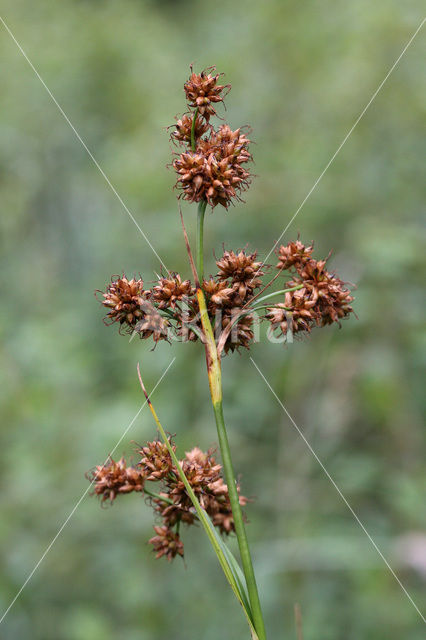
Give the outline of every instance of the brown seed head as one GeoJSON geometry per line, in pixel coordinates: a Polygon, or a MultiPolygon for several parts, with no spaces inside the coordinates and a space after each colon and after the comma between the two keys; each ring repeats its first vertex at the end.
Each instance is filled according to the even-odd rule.
{"type": "Polygon", "coordinates": [[[277,265],[277,269],[282,269],[286,270],[294,266],[303,266],[311,257],[313,249],[313,244],[307,247],[298,240],[287,243],[287,245],[281,245],[276,251],[279,260],[277,265]]]}
{"type": "Polygon", "coordinates": [[[102,502],[108,500],[112,503],[117,495],[135,491],[142,492],[144,488],[145,476],[137,469],[131,466],[127,466],[124,457],[117,462],[110,458],[107,464],[95,467],[93,471],[88,474],[88,479],[94,484],[94,493],[101,496],[102,502]]]}
{"type": "Polygon", "coordinates": [[[212,131],[209,138],[198,139],[196,151],[183,153],[174,160],[173,164],[178,176],[176,186],[182,190],[182,198],[191,202],[199,202],[204,199],[213,207],[219,204],[227,208],[234,199],[239,199],[239,193],[248,188],[251,180],[251,174],[241,165],[253,159],[247,148],[250,142],[246,135],[241,133],[241,129],[233,131],[226,125],[222,125],[218,132],[212,131]]]}
{"type": "Polygon", "coordinates": [[[241,347],[249,349],[250,345],[254,338],[254,334],[252,329],[253,325],[253,316],[250,314],[244,315],[236,321],[234,321],[237,316],[238,318],[239,309],[234,309],[233,312],[224,311],[222,318],[222,330],[226,329],[231,322],[234,322],[232,327],[231,331],[226,340],[224,347],[224,351],[226,355],[229,351],[233,352],[241,347]]]}
{"type": "MultiPolygon", "coordinates": [[[[223,467],[215,461],[213,449],[205,452],[196,447],[185,455],[181,463],[183,470],[201,505],[205,509],[215,525],[219,527],[222,533],[228,534],[234,530],[234,524],[227,486],[223,480],[221,471],[223,467]]],[[[166,506],[160,512],[166,525],[170,527],[178,518],[187,524],[192,524],[195,520],[195,516],[193,506],[182,482],[176,476],[176,481],[169,484],[169,495],[175,504],[166,506]]],[[[240,503],[245,505],[246,499],[240,495],[240,503]]]]}
{"type": "Polygon", "coordinates": [[[188,81],[185,83],[184,88],[188,104],[191,108],[198,108],[199,113],[208,121],[212,115],[217,115],[213,105],[219,102],[223,102],[223,96],[221,95],[225,89],[230,89],[230,85],[219,85],[217,82],[221,74],[212,75],[216,70],[215,66],[205,69],[199,74],[193,73],[191,65],[191,75],[188,81]]]}
{"type": "Polygon", "coordinates": [[[203,280],[203,290],[207,298],[209,311],[213,313],[219,307],[231,306],[235,297],[235,292],[233,288],[228,286],[227,281],[217,281],[212,278],[208,280],[203,280]]]}
{"type": "MultiPolygon", "coordinates": [[[[307,302],[303,295],[295,296],[286,293],[286,303],[278,303],[272,308],[268,310],[267,317],[271,324],[272,330],[282,334],[286,336],[289,329],[295,334],[303,331],[310,332],[312,325],[318,321],[318,314],[312,308],[308,300],[307,302]]],[[[301,293],[299,291],[291,293],[301,293]]]]}
{"type": "MultiPolygon", "coordinates": [[[[174,469],[170,454],[165,444],[159,441],[149,442],[137,452],[141,455],[141,459],[138,465],[146,479],[152,481],[157,481],[162,480],[168,476],[174,469]]],[[[169,439],[174,451],[176,450],[176,446],[169,439]]]]}
{"type": "MultiPolygon", "coordinates": [[[[353,310],[351,303],[354,299],[350,291],[345,284],[337,275],[326,270],[326,260],[317,261],[312,259],[298,269],[298,277],[294,279],[294,284],[303,284],[303,289],[294,293],[299,293],[304,296],[306,300],[313,304],[313,309],[320,315],[320,324],[323,326],[335,322],[339,323],[341,319],[349,315],[353,310]]],[[[288,286],[294,286],[290,282],[288,286]]]]}
{"type": "Polygon", "coordinates": [[[142,339],[146,339],[152,336],[155,343],[161,340],[168,340],[168,332],[169,324],[168,320],[162,317],[154,306],[150,302],[146,302],[141,308],[144,314],[141,320],[138,321],[134,328],[134,331],[139,334],[142,339]]]}
{"type": "Polygon", "coordinates": [[[270,308],[266,317],[271,323],[273,329],[286,335],[289,326],[294,334],[303,331],[309,332],[314,325],[323,326],[335,322],[339,323],[341,319],[349,315],[353,310],[351,304],[353,297],[343,281],[336,275],[326,270],[326,260],[317,261],[311,258],[307,258],[302,261],[294,262],[293,265],[297,271],[297,276],[286,283],[289,288],[302,285],[301,289],[285,293],[284,303],[279,303],[270,308]]]}
{"type": "Polygon", "coordinates": [[[191,202],[199,202],[204,199],[205,193],[204,181],[205,163],[205,157],[201,154],[190,151],[181,154],[174,160],[173,165],[178,175],[176,186],[182,190],[182,198],[191,202]]]}
{"type": "Polygon", "coordinates": [[[183,300],[183,298],[189,298],[194,295],[195,291],[189,280],[182,281],[181,276],[178,273],[172,274],[172,278],[160,278],[157,285],[153,287],[152,291],[154,301],[158,303],[158,308],[162,309],[171,307],[173,310],[176,306],[176,303],[183,300]]]}
{"type": "Polygon", "coordinates": [[[153,537],[148,542],[152,544],[156,553],[156,558],[166,557],[169,562],[174,559],[177,555],[184,556],[184,547],[182,542],[178,533],[173,532],[173,530],[166,526],[154,526],[154,529],[157,535],[153,537]]]}
{"type": "Polygon", "coordinates": [[[121,325],[126,324],[129,328],[133,328],[143,314],[141,307],[146,301],[149,293],[144,291],[142,279],[134,279],[128,280],[125,275],[113,281],[108,285],[103,297],[102,305],[108,309],[106,318],[110,320],[110,323],[119,322],[121,325]]]}
{"type": "Polygon", "coordinates": [[[236,293],[238,299],[233,301],[236,305],[243,302],[252,295],[255,290],[260,287],[262,283],[260,278],[264,275],[264,271],[261,269],[262,263],[256,260],[257,252],[248,255],[243,249],[237,253],[230,251],[225,251],[220,260],[216,262],[218,269],[218,278],[225,281],[230,280],[232,287],[236,293]]]}
{"type": "MultiPolygon", "coordinates": [[[[174,125],[174,129],[171,134],[172,140],[182,143],[191,144],[191,134],[193,122],[193,113],[188,114],[184,114],[181,118],[177,119],[176,125],[174,125]]],[[[194,136],[196,140],[202,137],[210,128],[209,124],[199,115],[197,115],[195,123],[194,136]]]]}
{"type": "Polygon", "coordinates": [[[222,124],[217,131],[213,131],[208,142],[211,149],[219,161],[226,158],[235,165],[243,164],[252,160],[252,156],[248,150],[248,146],[251,142],[245,133],[240,128],[234,131],[230,128],[228,124],[222,124]]]}

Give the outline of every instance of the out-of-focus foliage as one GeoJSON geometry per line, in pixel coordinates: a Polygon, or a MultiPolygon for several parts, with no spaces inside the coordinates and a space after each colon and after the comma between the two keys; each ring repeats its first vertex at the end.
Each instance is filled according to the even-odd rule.
{"type": "MultiPolygon", "coordinates": [[[[242,205],[206,216],[207,271],[214,269],[213,252],[248,245],[266,255],[422,19],[421,2],[321,2],[236,0],[232,2],[66,0],[62,2],[3,0],[1,14],[168,267],[189,275],[168,163],[171,149],[165,128],[184,107],[183,83],[193,60],[198,68],[215,63],[234,87],[227,101],[230,125],[252,124],[257,178],[242,205]]],[[[131,342],[104,326],[92,291],[103,286],[111,274],[141,272],[149,281],[160,268],[157,260],[4,28],[0,25],[1,265],[2,400],[0,527],[2,558],[0,602],[4,611],[87,487],[84,473],[114,447],[143,402],[135,374],[138,360],[151,389],[174,355],[177,359],[154,395],[157,411],[183,451],[193,446],[209,447],[216,439],[200,345],[160,344],[153,353],[148,342],[131,342]]],[[[424,487],[421,372],[424,355],[420,290],[424,253],[421,231],[424,84],[422,74],[425,34],[419,34],[284,237],[315,241],[319,256],[334,248],[333,264],[342,277],[358,284],[355,307],[359,317],[287,348],[262,341],[251,354],[415,600],[420,602],[426,574],[424,487]]],[[[250,531],[270,638],[293,638],[293,602],[301,602],[306,638],[395,640],[423,638],[421,619],[244,353],[224,359],[225,404],[236,465],[245,495],[257,497],[248,509],[250,531]]],[[[104,511],[95,499],[83,500],[0,627],[1,638],[45,640],[122,640],[247,638],[245,622],[201,530],[187,531],[185,564],[156,561],[145,542],[151,535],[151,514],[141,499],[131,495],[104,511]]],[[[156,433],[150,414],[144,410],[118,446],[117,454],[132,454],[131,440],[144,441],[156,433]]],[[[195,207],[182,207],[189,228],[194,229],[195,207]]]]}

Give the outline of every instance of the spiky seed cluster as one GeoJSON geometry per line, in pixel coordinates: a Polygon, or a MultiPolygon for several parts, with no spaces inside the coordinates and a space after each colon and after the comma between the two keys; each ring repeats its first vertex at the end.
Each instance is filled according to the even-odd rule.
{"type": "Polygon", "coordinates": [[[146,299],[144,288],[144,284],[142,279],[134,279],[128,280],[125,275],[113,281],[108,285],[103,297],[102,305],[108,309],[106,319],[109,319],[111,323],[118,321],[121,325],[125,324],[132,328],[142,316],[141,307],[146,299]]]}
{"type": "MultiPolygon", "coordinates": [[[[234,531],[234,524],[227,487],[222,478],[222,466],[216,462],[212,449],[205,453],[196,447],[191,451],[186,453],[185,457],[181,462],[182,468],[201,505],[206,511],[212,520],[213,524],[218,527],[221,533],[228,534],[234,531]]],[[[160,500],[155,500],[156,510],[163,519],[163,523],[172,526],[180,520],[186,524],[192,524],[195,520],[195,513],[190,499],[180,478],[177,476],[175,481],[166,481],[168,492],[161,495],[168,495],[173,501],[172,506],[160,500]]],[[[240,502],[243,506],[248,501],[240,495],[240,502]]]]}
{"type": "Polygon", "coordinates": [[[180,274],[174,273],[171,278],[161,278],[156,286],[153,287],[152,292],[153,299],[158,303],[158,308],[161,309],[170,308],[174,310],[178,301],[181,301],[185,298],[189,298],[194,295],[195,291],[189,280],[182,281],[180,274]]]}
{"type": "MultiPolygon", "coordinates": [[[[182,115],[182,118],[176,118],[176,125],[172,125],[174,129],[171,134],[172,140],[183,143],[190,144],[191,142],[191,134],[194,117],[192,113],[182,115]]],[[[209,124],[205,121],[201,115],[197,115],[195,120],[194,131],[195,138],[199,139],[210,130],[209,124]]]]}
{"type": "Polygon", "coordinates": [[[156,556],[157,559],[165,556],[170,563],[177,555],[184,556],[184,546],[180,538],[179,534],[168,527],[164,525],[165,526],[154,526],[154,528],[156,535],[149,540],[149,543],[153,545],[156,556]]]}
{"type": "Polygon", "coordinates": [[[317,260],[308,260],[298,272],[298,277],[294,278],[290,286],[299,284],[303,284],[303,291],[307,301],[314,303],[313,307],[319,316],[319,325],[324,326],[335,322],[339,323],[341,319],[349,315],[353,310],[351,303],[354,299],[346,285],[337,275],[326,270],[326,264],[327,260],[315,261],[317,260]]]}
{"type": "Polygon", "coordinates": [[[106,291],[102,294],[102,305],[109,310],[104,320],[105,324],[112,324],[116,322],[120,323],[120,332],[130,333],[135,332],[139,334],[141,338],[146,339],[152,337],[156,343],[160,340],[167,339],[167,320],[162,318],[157,309],[151,304],[150,299],[152,292],[144,289],[143,279],[129,279],[125,275],[113,280],[107,286],[106,291]]]}
{"type": "Polygon", "coordinates": [[[244,250],[240,250],[237,254],[232,251],[225,251],[221,259],[216,263],[218,268],[218,277],[223,281],[230,280],[232,288],[236,295],[236,301],[244,303],[252,296],[254,291],[260,287],[262,283],[261,278],[265,273],[261,268],[263,263],[256,261],[257,252],[247,254],[244,250]]]}
{"type": "Polygon", "coordinates": [[[211,115],[217,115],[213,105],[223,101],[223,93],[226,89],[230,90],[230,85],[219,85],[218,80],[222,74],[211,75],[216,71],[216,67],[212,66],[204,70],[199,74],[194,73],[191,64],[191,75],[188,81],[184,85],[184,89],[189,108],[198,108],[199,112],[208,123],[211,115]]]}
{"type": "Polygon", "coordinates": [[[258,252],[248,253],[242,249],[237,252],[231,251],[225,251],[221,258],[216,262],[218,269],[217,280],[223,288],[209,297],[210,292],[206,291],[209,311],[216,317],[216,332],[219,333],[232,324],[232,329],[224,345],[224,353],[232,352],[241,347],[249,348],[254,336],[253,329],[253,316],[249,313],[241,315],[242,309],[249,306],[252,298],[262,283],[261,278],[265,273],[260,262],[256,260],[258,252]],[[218,312],[220,307],[221,313],[218,319],[218,312]],[[220,332],[217,326],[220,321],[220,332]]]}
{"type": "MultiPolygon", "coordinates": [[[[183,556],[183,544],[179,536],[180,523],[191,525],[197,520],[195,510],[164,443],[157,441],[151,441],[139,449],[140,460],[136,465],[128,466],[123,457],[116,463],[111,457],[107,464],[95,467],[88,475],[88,479],[93,483],[94,489],[93,493],[101,497],[102,503],[108,500],[112,503],[118,495],[134,492],[144,493],[152,506],[156,515],[162,519],[162,526],[154,526],[156,534],[149,542],[154,546],[157,558],[166,556],[169,561],[177,555],[183,556]],[[159,483],[160,489],[155,498],[145,486],[147,481],[159,483]]],[[[221,533],[228,535],[234,531],[234,524],[228,490],[222,476],[222,466],[215,461],[213,449],[205,452],[196,447],[185,454],[180,464],[190,484],[200,503],[221,533]]],[[[240,505],[246,505],[247,499],[240,495],[240,505]]],[[[170,437],[170,443],[175,452],[176,447],[170,437]]]]}
{"type": "Polygon", "coordinates": [[[222,330],[225,330],[233,322],[231,331],[224,345],[224,353],[227,354],[236,350],[242,347],[249,349],[254,337],[253,327],[254,319],[252,314],[248,314],[238,317],[240,312],[229,313],[222,316],[222,330]]]}
{"type": "MultiPolygon", "coordinates": [[[[173,470],[173,463],[169,452],[165,444],[160,441],[152,441],[154,442],[149,442],[137,452],[141,455],[141,459],[138,465],[142,474],[145,475],[147,480],[154,481],[164,480],[173,470]]],[[[173,450],[176,451],[176,446],[172,445],[173,450]]]]}
{"type": "Polygon", "coordinates": [[[191,202],[207,201],[213,208],[219,204],[227,208],[234,199],[240,199],[240,193],[248,188],[251,180],[251,174],[243,165],[253,159],[247,148],[251,142],[241,128],[234,131],[226,124],[222,124],[216,131],[209,123],[210,117],[216,114],[213,104],[223,101],[223,92],[225,88],[229,89],[230,85],[217,85],[219,74],[211,75],[214,67],[197,74],[192,72],[189,81],[184,85],[189,107],[196,110],[179,118],[171,134],[172,140],[186,146],[186,150],[177,156],[172,164],[178,176],[176,185],[181,191],[181,198],[191,202]],[[191,133],[194,118],[194,144],[192,144],[191,133]]]}
{"type": "Polygon", "coordinates": [[[287,269],[294,277],[286,283],[289,288],[301,287],[297,290],[287,292],[283,303],[279,303],[270,308],[267,317],[273,329],[286,336],[290,329],[292,333],[305,332],[310,332],[313,326],[323,326],[337,322],[353,312],[351,304],[354,298],[346,285],[337,275],[326,270],[327,259],[318,261],[312,258],[313,245],[306,247],[298,240],[278,248],[277,253],[278,259],[277,270],[287,269]]]}
{"type": "Polygon", "coordinates": [[[300,267],[305,264],[311,257],[313,250],[313,244],[307,247],[301,243],[299,239],[298,240],[289,242],[287,245],[281,245],[276,252],[278,259],[277,269],[288,270],[294,266],[298,266],[300,267]]]}
{"type": "Polygon", "coordinates": [[[146,339],[152,337],[155,343],[159,342],[161,340],[168,340],[168,327],[169,323],[167,319],[163,318],[155,307],[149,302],[147,302],[141,307],[144,314],[142,318],[135,326],[134,330],[142,339],[146,339]]]}
{"type": "Polygon", "coordinates": [[[94,493],[101,497],[102,502],[108,501],[113,502],[117,495],[135,492],[143,492],[144,488],[145,479],[144,475],[139,472],[139,470],[132,466],[127,466],[125,459],[122,457],[119,461],[115,462],[111,457],[105,465],[96,466],[87,476],[94,486],[94,493]]]}

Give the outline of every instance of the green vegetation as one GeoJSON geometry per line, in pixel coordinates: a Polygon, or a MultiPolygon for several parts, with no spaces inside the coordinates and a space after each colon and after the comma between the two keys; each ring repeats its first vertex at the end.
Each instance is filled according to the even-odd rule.
{"type": "MultiPolygon", "coordinates": [[[[162,170],[171,158],[166,126],[183,105],[182,86],[193,60],[199,68],[214,62],[233,85],[226,118],[234,128],[244,121],[251,123],[256,178],[246,196],[247,205],[205,215],[204,245],[220,254],[223,237],[234,250],[248,242],[266,255],[423,18],[421,2],[304,3],[280,0],[223,2],[67,0],[63,2],[4,0],[0,13],[167,266],[189,277],[171,171],[162,170]]],[[[135,367],[140,360],[149,392],[175,355],[177,359],[152,397],[164,425],[175,425],[180,451],[217,442],[200,345],[159,344],[154,354],[146,342],[130,343],[101,324],[102,312],[92,294],[111,272],[155,274],[161,267],[152,252],[1,24],[0,230],[3,301],[0,312],[2,383],[0,538],[3,554],[0,582],[0,617],[87,487],[85,472],[105,459],[143,404],[135,367]]],[[[333,326],[285,348],[264,341],[252,349],[253,357],[419,606],[425,578],[424,450],[422,373],[425,341],[420,297],[424,262],[420,218],[423,196],[421,125],[423,116],[422,34],[413,43],[282,240],[315,238],[319,256],[338,246],[330,266],[359,286],[354,307],[360,319],[345,322],[344,332],[333,326]]],[[[301,603],[305,640],[422,639],[423,621],[391,575],[249,360],[249,353],[223,359],[227,422],[235,466],[245,495],[259,499],[248,505],[250,540],[270,638],[294,638],[293,603],[301,603]]],[[[151,514],[134,496],[106,510],[85,498],[0,627],[1,638],[45,640],[191,640],[225,638],[245,638],[247,627],[204,535],[190,529],[185,537],[186,563],[156,561],[146,541],[152,534],[151,514]]],[[[155,435],[147,406],[117,449],[118,456],[132,453],[131,439],[142,443],[155,435]]],[[[196,230],[196,207],[182,204],[189,231],[196,230]]],[[[214,268],[214,256],[206,250],[203,267],[207,276],[214,268]]]]}

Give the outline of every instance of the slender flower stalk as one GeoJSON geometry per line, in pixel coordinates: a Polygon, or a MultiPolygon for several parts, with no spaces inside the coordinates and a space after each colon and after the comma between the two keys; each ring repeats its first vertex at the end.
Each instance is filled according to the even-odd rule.
{"type": "MultiPolygon", "coordinates": [[[[202,326],[205,334],[208,338],[205,345],[208,377],[219,442],[225,477],[228,489],[243,568],[248,590],[255,628],[260,640],[266,640],[266,633],[252,560],[243,517],[238,494],[236,481],[223,411],[223,401],[221,363],[207,310],[203,292],[200,288],[197,293],[200,309],[202,326]]],[[[198,254],[196,263],[200,262],[198,254]]]]}
{"type": "Polygon", "coordinates": [[[196,261],[197,272],[200,282],[202,282],[204,278],[204,220],[207,204],[208,203],[204,200],[199,203],[198,207],[197,220],[197,254],[196,252],[197,263],[196,261]]]}
{"type": "Polygon", "coordinates": [[[196,140],[195,136],[196,124],[198,113],[198,107],[197,107],[194,112],[193,117],[190,136],[191,146],[192,151],[195,152],[196,150],[196,140]]]}
{"type": "Polygon", "coordinates": [[[256,303],[259,303],[277,296],[280,295],[285,294],[289,292],[296,291],[304,287],[302,286],[304,285],[296,285],[298,286],[291,287],[274,292],[268,294],[257,299],[256,303]]]}

